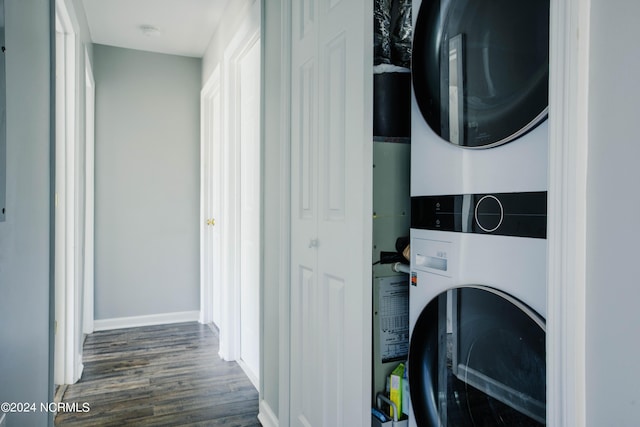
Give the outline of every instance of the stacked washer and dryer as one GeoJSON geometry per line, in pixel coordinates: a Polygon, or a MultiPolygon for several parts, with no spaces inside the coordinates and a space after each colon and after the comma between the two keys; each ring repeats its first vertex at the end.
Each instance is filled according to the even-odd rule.
{"type": "Polygon", "coordinates": [[[547,252],[546,232],[548,128],[547,124],[548,80],[549,0],[415,0],[414,15],[411,181],[412,210],[411,229],[410,343],[408,373],[411,402],[410,426],[537,426],[546,424],[546,361],[545,339],[547,252]]]}

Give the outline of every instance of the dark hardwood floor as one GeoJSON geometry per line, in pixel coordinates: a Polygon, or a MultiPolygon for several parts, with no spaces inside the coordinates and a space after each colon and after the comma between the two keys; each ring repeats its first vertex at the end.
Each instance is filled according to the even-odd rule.
{"type": "Polygon", "coordinates": [[[223,362],[218,356],[218,335],[207,326],[194,322],[178,324],[125,329],[97,332],[88,336],[85,342],[83,355],[84,371],[80,381],[65,388],[62,401],[71,404],[76,403],[80,411],[63,413],[59,412],[55,419],[55,425],[60,427],[93,426],[222,426],[230,427],[258,426],[258,393],[240,367],[234,362],[223,362]],[[81,412],[86,405],[91,409],[86,412],[81,412]]]}

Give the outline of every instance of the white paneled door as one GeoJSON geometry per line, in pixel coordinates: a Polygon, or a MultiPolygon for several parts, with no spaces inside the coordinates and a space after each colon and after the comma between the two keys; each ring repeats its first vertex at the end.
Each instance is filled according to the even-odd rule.
{"type": "Polygon", "coordinates": [[[370,422],[371,316],[371,246],[372,86],[372,2],[356,0],[292,1],[291,196],[291,359],[290,386],[290,422],[291,426],[338,427],[368,426],[370,422]]]}

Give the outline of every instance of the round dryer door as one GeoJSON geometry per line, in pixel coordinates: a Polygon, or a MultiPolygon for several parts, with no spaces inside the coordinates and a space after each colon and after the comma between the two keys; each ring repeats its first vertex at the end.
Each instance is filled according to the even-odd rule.
{"type": "Polygon", "coordinates": [[[412,335],[409,353],[409,383],[412,407],[417,425],[422,427],[449,426],[502,426],[509,427],[546,425],[546,393],[545,330],[544,321],[526,305],[502,292],[484,286],[468,286],[446,291],[428,303],[417,320],[412,335]]]}
{"type": "Polygon", "coordinates": [[[548,105],[549,33],[549,0],[423,0],[415,23],[412,65],[413,88],[421,113],[431,128],[444,139],[456,145],[471,148],[489,148],[511,141],[529,131],[546,118],[548,105]]]}

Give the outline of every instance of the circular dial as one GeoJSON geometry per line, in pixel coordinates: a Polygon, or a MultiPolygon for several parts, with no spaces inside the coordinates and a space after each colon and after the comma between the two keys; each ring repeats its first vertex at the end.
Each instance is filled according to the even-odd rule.
{"type": "Polygon", "coordinates": [[[504,210],[500,201],[496,196],[488,195],[481,198],[476,205],[474,215],[476,223],[483,231],[490,233],[498,229],[502,223],[504,216],[504,210]]]}

